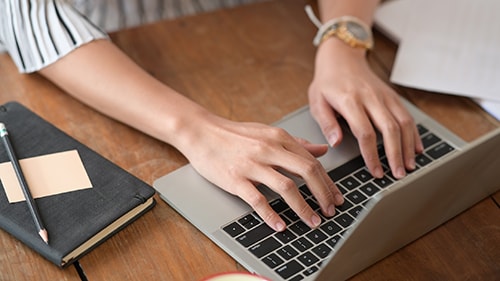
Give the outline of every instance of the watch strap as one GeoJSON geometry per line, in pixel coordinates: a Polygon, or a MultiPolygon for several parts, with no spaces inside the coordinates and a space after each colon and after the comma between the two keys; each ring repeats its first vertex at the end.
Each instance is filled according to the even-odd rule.
{"type": "Polygon", "coordinates": [[[313,45],[317,47],[326,39],[333,36],[337,37],[351,47],[369,49],[373,49],[373,36],[370,27],[358,18],[351,16],[344,16],[332,19],[322,24],[320,20],[315,15],[310,5],[306,5],[305,10],[311,22],[317,26],[318,30],[313,40],[313,45]],[[347,25],[352,23],[361,27],[367,35],[366,40],[360,40],[351,34],[347,28],[347,25]]]}

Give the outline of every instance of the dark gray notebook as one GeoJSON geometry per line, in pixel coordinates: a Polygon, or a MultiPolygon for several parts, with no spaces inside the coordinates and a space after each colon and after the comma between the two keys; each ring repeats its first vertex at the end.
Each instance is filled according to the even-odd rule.
{"type": "MultiPolygon", "coordinates": [[[[35,199],[42,219],[49,234],[49,245],[45,244],[38,234],[25,201],[16,203],[9,203],[2,184],[0,191],[0,228],[9,233],[50,261],[60,267],[65,267],[81,257],[154,206],[155,202],[153,196],[155,192],[150,186],[100,155],[41,118],[21,104],[15,102],[11,102],[0,106],[0,122],[4,123],[8,129],[10,139],[19,159],[72,150],[77,150],[92,184],[92,188],[69,192],[35,199]]],[[[0,163],[10,161],[3,146],[0,150],[0,163]]]]}

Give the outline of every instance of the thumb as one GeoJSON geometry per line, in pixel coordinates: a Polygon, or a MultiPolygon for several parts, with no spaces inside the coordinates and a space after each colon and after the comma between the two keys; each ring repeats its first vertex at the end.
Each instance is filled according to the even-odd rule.
{"type": "Polygon", "coordinates": [[[328,150],[328,145],[326,144],[314,144],[306,140],[301,138],[295,137],[296,141],[300,144],[310,153],[315,157],[319,157],[325,154],[328,150]]]}
{"type": "Polygon", "coordinates": [[[314,106],[311,106],[311,114],[318,124],[329,145],[333,147],[339,145],[342,140],[342,130],[337,119],[336,112],[329,104],[325,102],[326,103],[319,103],[314,106]]]}

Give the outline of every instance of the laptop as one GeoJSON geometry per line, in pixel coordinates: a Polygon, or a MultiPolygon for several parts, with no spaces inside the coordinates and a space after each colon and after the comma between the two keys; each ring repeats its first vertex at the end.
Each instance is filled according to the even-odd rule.
{"type": "MultiPolygon", "coordinates": [[[[345,280],[428,232],[496,191],[500,189],[497,176],[500,165],[500,128],[471,143],[465,142],[407,101],[403,100],[416,122],[426,151],[417,157],[417,169],[401,180],[394,180],[389,169],[380,144],[381,159],[385,166],[385,176],[381,179],[372,178],[363,163],[356,140],[345,130],[345,138],[340,146],[329,149],[328,154],[318,158],[342,192],[346,202],[338,208],[334,218],[322,217],[323,222],[318,229],[311,229],[304,224],[279,196],[263,186],[258,187],[265,194],[274,210],[287,222],[287,230],[279,233],[272,231],[243,200],[224,191],[205,180],[189,164],[156,180],[153,185],[161,197],[165,201],[249,271],[273,280],[345,280]]],[[[311,116],[306,106],[279,121],[275,125],[284,128],[291,134],[316,143],[327,143],[318,126],[311,116]]],[[[294,179],[303,196],[313,209],[320,209],[311,194],[299,179],[294,179]]]]}

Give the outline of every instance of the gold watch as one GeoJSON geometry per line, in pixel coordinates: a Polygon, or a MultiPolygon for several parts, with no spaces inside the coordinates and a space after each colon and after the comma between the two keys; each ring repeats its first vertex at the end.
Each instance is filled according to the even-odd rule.
{"type": "Polygon", "coordinates": [[[344,16],[329,21],[321,26],[313,42],[315,46],[319,46],[323,41],[332,36],[336,37],[352,47],[356,48],[373,49],[373,36],[370,27],[357,18],[349,16],[344,16]]]}

